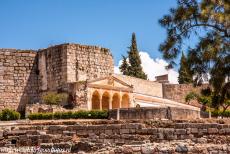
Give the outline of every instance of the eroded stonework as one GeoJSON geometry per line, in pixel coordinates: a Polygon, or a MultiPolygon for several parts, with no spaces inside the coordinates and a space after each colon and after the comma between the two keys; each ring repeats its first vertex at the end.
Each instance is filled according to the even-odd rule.
{"type": "Polygon", "coordinates": [[[48,91],[64,92],[68,92],[69,88],[69,83],[84,80],[105,76],[107,76],[114,72],[114,66],[113,57],[108,49],[94,46],[90,46],[75,44],[62,44],[43,49],[37,51],[31,50],[2,49],[0,49],[0,110],[7,107],[21,111],[25,110],[25,104],[38,102],[42,94],[48,91]]]}

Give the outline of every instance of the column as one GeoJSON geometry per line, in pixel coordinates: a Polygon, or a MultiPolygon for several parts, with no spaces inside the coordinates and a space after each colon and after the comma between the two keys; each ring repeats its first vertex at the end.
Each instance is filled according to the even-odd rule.
{"type": "Polygon", "coordinates": [[[112,98],[110,94],[109,101],[109,109],[112,109],[112,98]]]}
{"type": "Polygon", "coordinates": [[[100,110],[102,110],[102,95],[100,93],[100,110]]]}
{"type": "Polygon", "coordinates": [[[119,99],[120,97],[119,102],[119,108],[123,107],[121,106],[122,104],[122,92],[120,90],[120,95],[119,99]]]}
{"type": "Polygon", "coordinates": [[[120,90],[119,102],[119,106],[117,110],[117,120],[120,120],[120,111],[122,100],[122,95],[120,90]]]}
{"type": "Polygon", "coordinates": [[[103,92],[100,88],[99,93],[100,105],[100,110],[102,110],[102,100],[103,92]]]}

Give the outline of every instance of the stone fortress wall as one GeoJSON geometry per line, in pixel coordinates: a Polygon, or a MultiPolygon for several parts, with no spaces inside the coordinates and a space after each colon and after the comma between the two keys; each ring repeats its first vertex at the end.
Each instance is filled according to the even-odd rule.
{"type": "Polygon", "coordinates": [[[4,49],[0,49],[0,110],[7,107],[21,111],[25,110],[25,105],[29,103],[33,103],[38,102],[40,97],[44,92],[51,91],[57,91],[59,92],[68,91],[69,83],[78,82],[76,81],[90,79],[98,77],[106,76],[114,72],[114,68],[113,57],[108,49],[94,46],[88,46],[76,44],[62,44],[60,45],[53,46],[46,49],[41,49],[37,51],[29,50],[4,49]]]}
{"type": "Polygon", "coordinates": [[[11,108],[19,110],[23,109],[25,106],[25,104],[29,102],[28,98],[33,98],[34,100],[38,99],[38,93],[39,91],[38,86],[37,57],[37,52],[30,50],[26,50],[6,49],[0,49],[0,109],[7,108],[11,108]]]}
{"type": "Polygon", "coordinates": [[[84,81],[87,79],[93,79],[101,77],[107,76],[114,73],[114,64],[112,55],[109,49],[99,47],[95,46],[89,46],[83,45],[71,44],[67,46],[67,81],[69,82],[84,81]]]}

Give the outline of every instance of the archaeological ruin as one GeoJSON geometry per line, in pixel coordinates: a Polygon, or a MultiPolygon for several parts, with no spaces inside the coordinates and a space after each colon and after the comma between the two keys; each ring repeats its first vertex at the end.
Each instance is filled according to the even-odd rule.
{"type": "Polygon", "coordinates": [[[191,104],[185,103],[185,96],[191,91],[199,92],[208,85],[196,88],[188,84],[172,84],[168,83],[166,75],[158,76],[156,81],[145,80],[118,74],[114,74],[114,64],[112,55],[108,49],[94,46],[90,46],[75,44],[61,44],[37,51],[33,50],[0,49],[0,109],[9,108],[28,114],[43,111],[68,113],[64,106],[57,105],[50,110],[50,106],[43,103],[41,97],[49,92],[64,93],[68,94],[75,106],[70,111],[87,110],[108,110],[108,119],[74,119],[66,119],[36,120],[22,119],[18,121],[0,121],[0,153],[16,153],[20,150],[31,150],[23,153],[41,153],[45,150],[53,150],[58,149],[65,150],[65,152],[45,152],[48,153],[102,153],[127,154],[136,153],[149,154],[154,153],[159,154],[166,153],[171,154],[184,153],[193,154],[219,153],[226,154],[230,153],[230,123],[229,119],[204,119],[200,113],[200,107],[195,104],[191,104]]]}
{"type": "Polygon", "coordinates": [[[74,44],[60,44],[36,51],[32,50],[0,49],[0,110],[6,108],[14,109],[21,112],[25,111],[29,113],[37,112],[37,104],[42,104],[41,97],[48,92],[67,93],[70,97],[75,106],[75,109],[81,109],[88,110],[97,109],[97,110],[126,108],[147,107],[179,108],[193,111],[192,118],[199,118],[199,114],[200,108],[195,106],[189,105],[184,103],[184,97],[192,87],[191,85],[180,85],[170,84],[166,81],[165,76],[159,76],[157,81],[153,81],[145,80],[118,74],[114,74],[114,63],[112,55],[109,49],[93,46],[74,44]]]}

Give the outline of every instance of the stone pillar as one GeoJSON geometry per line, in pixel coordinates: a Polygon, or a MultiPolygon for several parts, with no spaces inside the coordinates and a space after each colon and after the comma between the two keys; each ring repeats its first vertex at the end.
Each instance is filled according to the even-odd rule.
{"type": "Polygon", "coordinates": [[[110,94],[109,99],[109,109],[112,109],[112,96],[110,94]]]}
{"type": "Polygon", "coordinates": [[[117,111],[117,120],[120,120],[120,108],[118,108],[117,111]]]}
{"type": "Polygon", "coordinates": [[[100,110],[102,110],[102,95],[100,94],[99,98],[100,96],[100,110]]]}
{"type": "Polygon", "coordinates": [[[122,101],[122,97],[120,92],[119,103],[119,107],[117,109],[117,120],[120,120],[120,110],[122,101]]]}
{"type": "Polygon", "coordinates": [[[102,110],[102,100],[103,92],[100,88],[99,93],[100,105],[100,110],[102,110]]]}
{"type": "Polygon", "coordinates": [[[121,108],[122,100],[122,96],[120,96],[119,99],[119,108],[121,108]]]}
{"type": "Polygon", "coordinates": [[[122,92],[120,91],[119,95],[120,95],[119,99],[120,97],[119,102],[119,108],[123,107],[122,106],[122,92]]]}

